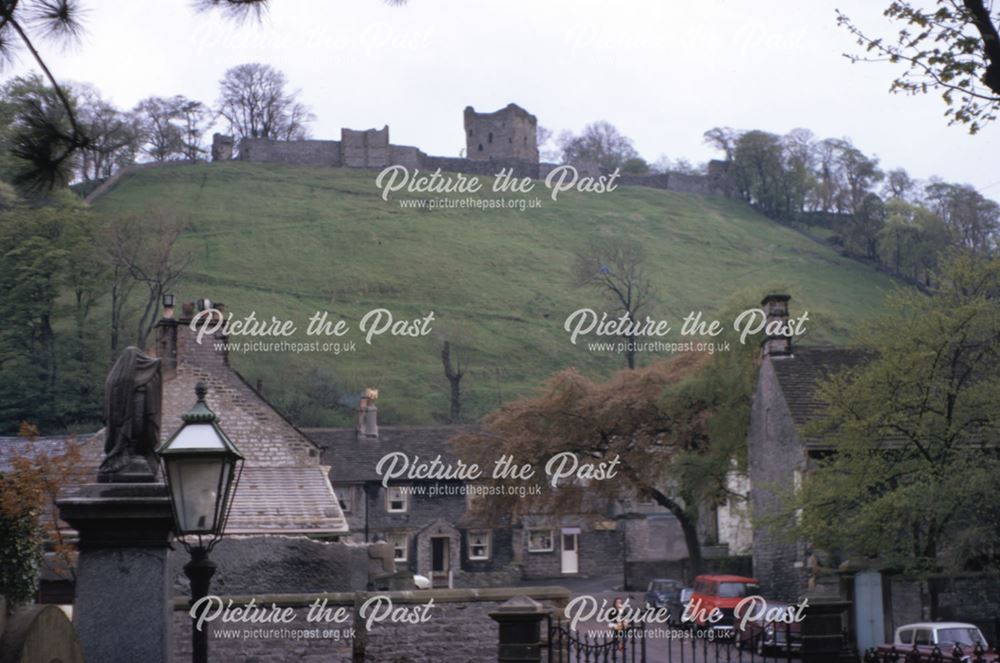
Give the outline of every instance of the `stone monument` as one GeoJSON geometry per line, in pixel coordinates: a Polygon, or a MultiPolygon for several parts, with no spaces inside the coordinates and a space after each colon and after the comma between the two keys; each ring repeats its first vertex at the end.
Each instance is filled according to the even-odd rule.
{"type": "Polygon", "coordinates": [[[157,480],[158,472],[153,449],[158,442],[160,426],[160,361],[129,347],[113,366],[105,385],[105,455],[95,483],[81,486],[75,494],[59,500],[60,517],[79,532],[79,556],[77,564],[74,620],[85,659],[105,663],[168,663],[170,596],[166,561],[174,521],[166,486],[157,480]]]}

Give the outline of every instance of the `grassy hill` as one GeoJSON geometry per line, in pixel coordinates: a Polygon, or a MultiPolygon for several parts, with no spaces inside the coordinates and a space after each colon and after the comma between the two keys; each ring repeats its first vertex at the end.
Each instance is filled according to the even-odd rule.
{"type": "Polygon", "coordinates": [[[793,311],[810,310],[812,338],[841,342],[853,324],[877,312],[896,282],[757,214],[739,201],[626,186],[607,194],[565,193],[554,203],[540,185],[524,198],[542,198],[541,209],[451,210],[401,209],[397,194],[387,202],[380,199],[373,172],[342,169],[310,169],[236,162],[225,164],[182,165],[145,169],[127,176],[94,205],[99,211],[136,211],[161,202],[190,211],[194,225],[181,244],[194,258],[176,293],[180,302],[209,296],[240,316],[255,311],[258,318],[292,318],[303,331],[310,314],[323,309],[356,329],[342,339],[357,341],[357,350],[344,353],[255,353],[231,356],[231,363],[252,381],[261,379],[265,393],[301,423],[315,425],[347,421],[343,405],[364,386],[379,387],[382,422],[429,423],[448,409],[448,390],[439,355],[441,338],[451,338],[470,370],[463,382],[465,414],[472,418],[533,387],[554,371],[571,365],[596,376],[623,367],[621,355],[588,352],[584,345],[572,346],[562,328],[566,315],[581,307],[604,308],[601,293],[571,284],[572,257],[595,237],[629,236],[643,242],[657,300],[650,313],[675,321],[694,309],[714,314],[737,298],[749,308],[766,292],[779,287],[793,295],[793,311]],[[422,338],[377,338],[367,346],[355,327],[367,310],[387,307],[397,319],[435,314],[432,334],[422,338]]]}

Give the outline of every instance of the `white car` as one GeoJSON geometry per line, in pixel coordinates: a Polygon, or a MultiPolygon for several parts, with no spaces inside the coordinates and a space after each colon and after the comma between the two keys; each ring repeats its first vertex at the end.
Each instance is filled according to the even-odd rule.
{"type": "Polygon", "coordinates": [[[984,649],[983,662],[994,663],[997,659],[996,654],[992,652],[981,631],[974,625],[961,622],[919,622],[912,624],[907,624],[896,629],[896,635],[891,645],[883,645],[877,648],[882,653],[891,647],[899,651],[916,649],[921,662],[930,660],[935,648],[947,658],[951,655],[957,645],[963,652],[963,660],[967,660],[977,644],[984,649]]]}
{"type": "Polygon", "coordinates": [[[975,625],[958,622],[922,622],[904,625],[895,630],[894,645],[898,648],[911,648],[915,646],[937,647],[943,651],[946,647],[950,651],[956,644],[965,649],[971,649],[978,644],[985,650],[989,649],[988,643],[981,632],[975,625]]]}

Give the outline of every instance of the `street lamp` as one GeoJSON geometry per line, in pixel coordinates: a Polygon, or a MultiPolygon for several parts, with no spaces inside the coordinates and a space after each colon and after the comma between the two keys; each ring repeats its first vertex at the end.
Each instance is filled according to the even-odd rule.
{"type": "MultiPolygon", "coordinates": [[[[211,578],[217,565],[207,556],[215,544],[221,539],[243,464],[243,456],[217,423],[217,416],[205,405],[206,385],[200,381],[196,387],[197,402],[190,411],[182,415],[183,425],[165,442],[156,449],[162,465],[168,488],[175,522],[175,535],[192,557],[183,569],[191,584],[191,605],[208,595],[211,578]]],[[[199,630],[192,616],[193,663],[207,663],[208,635],[207,623],[199,630]]]]}

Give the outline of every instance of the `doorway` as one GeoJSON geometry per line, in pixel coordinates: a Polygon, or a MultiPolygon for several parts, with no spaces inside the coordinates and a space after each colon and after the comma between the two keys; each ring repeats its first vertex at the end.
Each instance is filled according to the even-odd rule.
{"type": "Polygon", "coordinates": [[[447,579],[448,573],[450,569],[450,537],[431,537],[431,571],[434,579],[447,579]]]}
{"type": "Polygon", "coordinates": [[[563,528],[561,534],[561,573],[566,574],[575,574],[579,572],[579,538],[580,528],[563,528]]]}

